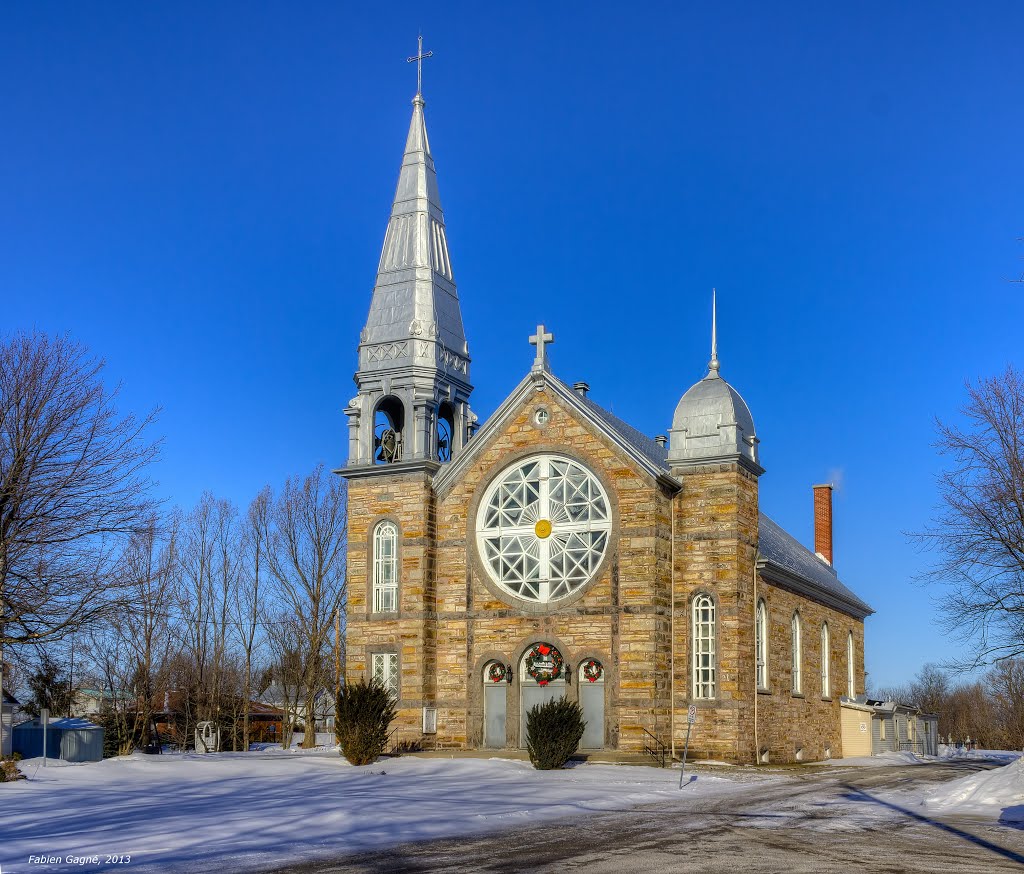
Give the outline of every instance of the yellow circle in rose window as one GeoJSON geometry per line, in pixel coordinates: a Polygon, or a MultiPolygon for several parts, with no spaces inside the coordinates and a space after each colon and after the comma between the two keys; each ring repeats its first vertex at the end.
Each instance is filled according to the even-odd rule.
{"type": "Polygon", "coordinates": [[[546,519],[539,519],[535,525],[535,533],[538,538],[545,539],[550,536],[552,529],[552,525],[550,521],[546,519]]]}

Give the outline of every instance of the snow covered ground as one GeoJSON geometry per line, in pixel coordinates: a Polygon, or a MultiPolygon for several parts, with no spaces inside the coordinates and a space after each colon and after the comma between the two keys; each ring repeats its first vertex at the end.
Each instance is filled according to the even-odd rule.
{"type": "Polygon", "coordinates": [[[126,757],[79,765],[28,760],[20,764],[30,780],[0,785],[0,871],[105,870],[108,857],[132,857],[122,868],[133,871],[247,871],[318,857],[378,848],[403,842],[512,826],[546,825],[555,819],[698,795],[711,797],[754,789],[759,783],[700,774],[680,792],[678,772],[646,767],[584,764],[564,771],[536,772],[528,762],[494,759],[387,759],[368,767],[352,768],[334,751],[278,751],[126,757]],[[57,857],[57,864],[41,864],[29,857],[57,857]]]}

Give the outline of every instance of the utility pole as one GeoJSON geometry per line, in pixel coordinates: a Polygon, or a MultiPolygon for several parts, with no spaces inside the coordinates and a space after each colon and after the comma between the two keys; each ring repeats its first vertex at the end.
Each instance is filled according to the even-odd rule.
{"type": "Polygon", "coordinates": [[[341,670],[341,661],[340,657],[341,653],[340,640],[340,608],[336,608],[335,617],[335,696],[340,692],[341,670]]]}

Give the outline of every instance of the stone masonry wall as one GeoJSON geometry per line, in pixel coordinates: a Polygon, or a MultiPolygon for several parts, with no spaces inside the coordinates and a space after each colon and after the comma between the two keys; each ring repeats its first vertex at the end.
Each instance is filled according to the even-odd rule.
{"type": "Polygon", "coordinates": [[[438,497],[437,575],[438,743],[443,746],[476,747],[482,742],[482,666],[487,659],[496,658],[516,668],[516,680],[509,690],[507,730],[508,746],[520,746],[518,665],[526,647],[543,640],[555,644],[574,669],[586,658],[596,657],[605,665],[605,734],[607,746],[642,750],[645,729],[664,738],[667,728],[667,691],[669,498],[653,479],[613,443],[581,421],[545,389],[514,412],[506,428],[483,449],[450,492],[438,497]],[[598,476],[612,500],[614,525],[605,560],[591,583],[577,596],[556,609],[531,610],[515,604],[492,583],[479,558],[474,534],[477,505],[491,479],[516,460],[541,451],[557,452],[579,460],[598,476]],[[549,420],[543,428],[534,423],[533,414],[540,404],[548,408],[549,420]]]}
{"type": "Polygon", "coordinates": [[[752,582],[754,543],[756,537],[758,489],[756,477],[735,463],[680,469],[675,475],[683,481],[683,492],[676,498],[675,561],[675,702],[674,737],[677,753],[681,754],[687,730],[686,715],[688,704],[697,706],[698,716],[690,737],[690,751],[697,757],[735,761],[739,758],[744,728],[742,702],[753,693],[742,666],[752,660],[753,644],[743,633],[752,582]],[[692,698],[692,600],[700,593],[710,593],[716,602],[717,689],[714,700],[692,698]]]}
{"type": "Polygon", "coordinates": [[[348,486],[348,597],[346,643],[346,678],[351,681],[369,677],[372,652],[397,652],[400,680],[396,740],[420,740],[422,727],[422,706],[433,698],[436,673],[434,649],[432,545],[435,534],[433,499],[429,478],[423,472],[389,475],[382,471],[380,475],[351,479],[348,486]],[[369,585],[373,530],[384,518],[397,523],[399,534],[399,571],[398,612],[393,614],[372,614],[369,585]]]}
{"type": "MultiPolygon", "coordinates": [[[[797,760],[797,751],[802,749],[801,760],[821,760],[828,748],[833,758],[842,757],[840,697],[847,694],[847,636],[852,630],[854,642],[856,693],[864,692],[864,626],[862,621],[770,583],[759,576],[757,597],[764,599],[768,610],[769,641],[767,671],[768,689],[757,694],[757,744],[763,756],[766,750],[770,762],[788,762],[797,760]],[[797,609],[800,613],[802,631],[801,642],[801,694],[792,692],[792,616],[797,609]],[[821,664],[821,628],[824,621],[828,623],[830,635],[830,696],[822,696],[821,664]]],[[[752,760],[753,737],[746,753],[752,760]]],[[[748,623],[753,624],[752,607],[748,623]]]]}

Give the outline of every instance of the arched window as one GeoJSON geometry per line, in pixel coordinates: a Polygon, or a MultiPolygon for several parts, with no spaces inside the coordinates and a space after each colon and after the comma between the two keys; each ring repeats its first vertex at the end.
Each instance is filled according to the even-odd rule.
{"type": "Polygon", "coordinates": [[[853,699],[856,695],[855,673],[854,660],[854,640],[852,631],[848,634],[847,657],[847,677],[848,689],[847,694],[849,698],[853,699]]]}
{"type": "Polygon", "coordinates": [[[382,399],[375,410],[374,423],[374,451],[373,458],[375,464],[387,464],[401,460],[403,453],[404,427],[404,407],[400,399],[392,395],[382,399]]]}
{"type": "Polygon", "coordinates": [[[822,697],[830,697],[831,693],[830,678],[830,633],[827,623],[823,623],[821,630],[821,693],[822,697]]]}
{"type": "Polygon", "coordinates": [[[759,689],[768,689],[767,642],[768,638],[767,621],[767,610],[764,600],[759,600],[757,607],[755,621],[755,647],[756,669],[756,684],[759,689]]]}
{"type": "Polygon", "coordinates": [[[453,408],[450,403],[444,402],[438,407],[436,428],[437,454],[437,460],[442,463],[451,462],[455,429],[455,417],[453,408]]]}
{"type": "Polygon", "coordinates": [[[716,654],[715,603],[709,595],[703,594],[694,598],[692,610],[692,697],[698,699],[713,699],[716,694],[716,654]]]}
{"type": "Polygon", "coordinates": [[[396,524],[386,520],[379,523],[374,530],[373,541],[372,587],[373,612],[397,612],[398,570],[398,532],[396,524]]]}
{"type": "Polygon", "coordinates": [[[794,612],[791,624],[792,648],[792,667],[791,671],[792,683],[792,693],[799,694],[802,690],[802,684],[801,671],[802,667],[801,652],[801,621],[799,612],[794,612]]]}

